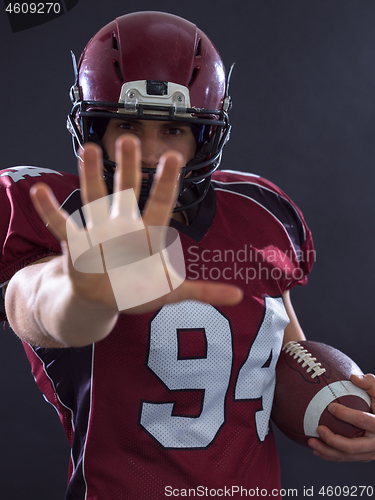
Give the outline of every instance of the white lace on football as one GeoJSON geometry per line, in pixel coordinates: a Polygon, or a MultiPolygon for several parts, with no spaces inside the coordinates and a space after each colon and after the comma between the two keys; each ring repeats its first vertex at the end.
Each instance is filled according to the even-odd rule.
{"type": "Polygon", "coordinates": [[[282,350],[284,351],[295,359],[299,358],[297,362],[299,363],[303,362],[302,367],[308,366],[307,373],[312,371],[314,372],[311,376],[312,379],[323,374],[327,370],[321,367],[321,363],[316,363],[316,358],[311,355],[302,345],[295,341],[291,341],[284,346],[282,350]]]}

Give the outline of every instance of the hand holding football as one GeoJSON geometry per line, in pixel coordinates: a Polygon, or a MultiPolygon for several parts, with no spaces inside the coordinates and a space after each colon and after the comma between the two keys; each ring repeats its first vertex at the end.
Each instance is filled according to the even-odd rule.
{"type": "Polygon", "coordinates": [[[319,437],[316,430],[319,425],[326,425],[332,432],[348,437],[358,437],[363,435],[364,431],[333,416],[326,408],[333,402],[342,404],[351,408],[371,413],[371,401],[369,395],[363,390],[354,385],[350,380],[351,374],[362,375],[360,368],[347,356],[337,349],[322,343],[308,341],[292,342],[286,343],[283,348],[276,367],[276,384],[272,415],[272,419],[282,432],[296,442],[307,446],[308,438],[313,437],[319,437]]]}

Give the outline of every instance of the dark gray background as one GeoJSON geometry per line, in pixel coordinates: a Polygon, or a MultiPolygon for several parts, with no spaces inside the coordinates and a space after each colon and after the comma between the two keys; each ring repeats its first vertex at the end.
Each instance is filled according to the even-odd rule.
{"type": "MultiPolygon", "coordinates": [[[[375,2],[371,0],[193,0],[187,2],[168,0],[109,1],[80,0],[77,6],[59,19],[13,35],[5,12],[0,13],[1,69],[1,168],[17,165],[35,165],[73,172],[76,168],[69,136],[65,129],[65,117],[70,108],[68,93],[73,77],[69,49],[74,50],[78,56],[91,36],[101,27],[115,17],[134,10],[164,10],[183,16],[196,23],[214,41],[227,67],[236,61],[231,87],[234,106],[231,115],[233,133],[224,153],[223,167],[255,172],[271,179],[288,193],[302,209],[315,238],[317,261],[308,286],[294,291],[292,295],[295,307],[308,338],[330,344],[346,352],[367,372],[374,371],[374,230],[375,200],[373,195],[375,183],[375,2]]],[[[1,409],[0,414],[0,498],[6,500],[62,500],[66,479],[69,450],[56,413],[43,399],[35,385],[21,345],[9,330],[4,330],[0,342],[1,409]]],[[[374,464],[333,464],[315,458],[310,450],[298,446],[278,434],[283,488],[297,488],[299,497],[303,497],[303,488],[314,488],[314,497],[318,499],[320,486],[375,485],[374,464]]]]}

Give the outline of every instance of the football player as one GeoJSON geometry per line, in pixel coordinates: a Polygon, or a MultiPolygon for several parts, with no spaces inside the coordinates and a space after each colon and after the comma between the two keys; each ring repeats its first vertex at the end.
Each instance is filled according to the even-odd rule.
{"type": "MultiPolygon", "coordinates": [[[[275,381],[275,366],[283,343],[305,338],[290,302],[290,289],[305,284],[315,258],[311,235],[299,210],[279,188],[261,177],[232,171],[218,171],[223,148],[230,134],[229,111],[231,104],[228,81],[220,56],[208,37],[192,23],[167,13],[141,12],[125,15],[108,24],[91,39],[75,67],[75,81],[70,93],[74,104],[67,120],[79,166],[79,178],[62,172],[28,167],[4,170],[1,174],[2,252],[0,282],[6,291],[4,316],[24,344],[37,384],[59,413],[72,449],[66,499],[158,498],[200,488],[242,495],[236,488],[262,488],[270,492],[280,489],[279,465],[274,438],[269,424],[275,381]],[[113,236],[111,245],[97,245],[106,266],[109,246],[116,259],[129,254],[133,260],[144,251],[136,237],[123,240],[112,235],[133,232],[140,220],[146,228],[170,226],[179,231],[188,279],[161,297],[120,310],[107,269],[100,273],[77,271],[67,232],[79,230],[70,221],[70,214],[81,213],[89,235],[100,234],[103,243],[113,236]],[[139,203],[126,202],[120,193],[133,189],[139,203]]],[[[331,404],[336,416],[367,430],[365,436],[354,441],[333,435],[326,427],[318,428],[322,441],[311,439],[310,444],[317,454],[330,460],[371,460],[375,458],[375,416],[331,404]]],[[[127,299],[146,292],[160,277],[143,273],[141,278],[120,284],[127,299]]],[[[374,376],[369,375],[352,380],[375,398],[374,376]]]]}

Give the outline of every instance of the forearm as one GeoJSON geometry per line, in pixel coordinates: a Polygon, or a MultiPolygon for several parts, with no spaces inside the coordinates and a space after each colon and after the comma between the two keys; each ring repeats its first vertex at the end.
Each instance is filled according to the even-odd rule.
{"type": "Polygon", "coordinates": [[[63,269],[62,258],[58,257],[49,262],[28,267],[20,271],[14,276],[9,284],[6,294],[6,304],[8,319],[12,328],[19,337],[32,344],[44,347],[80,347],[101,340],[107,336],[113,328],[117,320],[118,313],[98,302],[85,300],[79,297],[74,293],[69,276],[63,269]]]}

